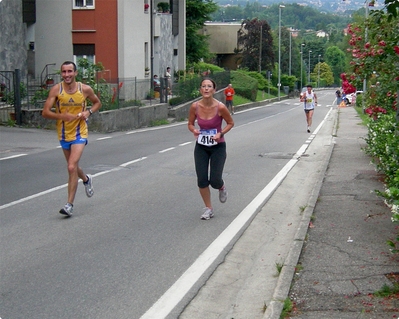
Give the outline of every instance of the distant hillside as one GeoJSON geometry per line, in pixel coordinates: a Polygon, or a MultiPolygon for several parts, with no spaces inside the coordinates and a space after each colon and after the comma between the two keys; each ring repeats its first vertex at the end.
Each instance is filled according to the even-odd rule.
{"type": "MultiPolygon", "coordinates": [[[[300,0],[302,1],[287,0],[283,1],[279,0],[260,0],[256,1],[252,0],[220,0],[214,1],[220,5],[239,5],[245,7],[247,3],[257,2],[262,5],[266,5],[279,4],[283,3],[286,4],[293,3],[297,3],[303,5],[309,6],[321,12],[336,13],[340,13],[351,12],[356,11],[365,6],[365,0],[350,0],[346,1],[340,0],[300,0]]],[[[375,8],[379,9],[383,8],[381,6],[382,0],[379,5],[378,0],[375,4],[375,8]],[[380,5],[380,7],[377,6],[380,5]]]]}
{"type": "MultiPolygon", "coordinates": [[[[285,2],[285,7],[282,11],[282,26],[289,27],[298,30],[323,30],[328,32],[342,30],[346,27],[351,20],[350,15],[324,11],[322,12],[315,6],[306,5],[294,3],[289,4],[285,2]]],[[[239,5],[234,5],[222,6],[219,2],[219,10],[212,15],[212,21],[217,22],[230,22],[256,18],[267,21],[273,30],[278,27],[279,19],[279,8],[278,4],[270,4],[266,5],[261,3],[261,1],[249,2],[245,6],[239,5]]]]}

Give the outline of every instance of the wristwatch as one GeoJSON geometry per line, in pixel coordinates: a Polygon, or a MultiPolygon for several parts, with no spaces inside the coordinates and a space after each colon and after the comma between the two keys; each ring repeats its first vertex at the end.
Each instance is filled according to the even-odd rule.
{"type": "Polygon", "coordinates": [[[88,110],[91,116],[93,113],[91,109],[88,110]]]}

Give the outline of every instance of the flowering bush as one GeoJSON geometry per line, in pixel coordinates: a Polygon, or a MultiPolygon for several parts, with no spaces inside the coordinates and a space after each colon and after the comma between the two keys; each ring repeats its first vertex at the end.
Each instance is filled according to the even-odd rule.
{"type": "MultiPolygon", "coordinates": [[[[385,191],[377,193],[384,197],[386,204],[392,209],[392,222],[399,222],[399,124],[395,118],[398,106],[399,56],[399,1],[385,0],[386,11],[373,11],[368,19],[364,23],[350,24],[349,29],[349,47],[348,51],[351,55],[352,74],[348,76],[353,85],[360,87],[366,78],[368,86],[364,97],[366,107],[365,112],[371,117],[368,126],[367,145],[366,152],[372,157],[377,169],[385,175],[385,191]]],[[[388,242],[393,247],[399,246],[399,233],[395,241],[388,242]]]]}
{"type": "Polygon", "coordinates": [[[376,120],[369,121],[368,128],[368,134],[366,138],[367,145],[366,152],[368,154],[372,157],[374,163],[376,164],[377,170],[383,172],[385,176],[385,183],[387,187],[386,192],[378,194],[384,197],[387,204],[391,209],[393,214],[392,220],[398,222],[399,222],[399,137],[395,133],[398,127],[398,125],[395,120],[395,114],[391,112],[388,114],[379,114],[376,120]]]}

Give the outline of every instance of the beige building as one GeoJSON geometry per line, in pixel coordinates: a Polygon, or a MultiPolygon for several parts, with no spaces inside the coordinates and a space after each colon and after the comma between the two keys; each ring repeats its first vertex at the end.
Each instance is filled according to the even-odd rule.
{"type": "Polygon", "coordinates": [[[234,70],[237,69],[238,61],[239,63],[240,56],[235,53],[235,49],[237,48],[237,32],[241,27],[241,23],[209,23],[205,23],[202,34],[209,35],[209,49],[211,53],[216,54],[219,66],[234,70]]]}

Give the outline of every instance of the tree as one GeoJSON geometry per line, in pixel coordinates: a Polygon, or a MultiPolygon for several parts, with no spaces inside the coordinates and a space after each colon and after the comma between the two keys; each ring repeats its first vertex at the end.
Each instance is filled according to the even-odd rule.
{"type": "Polygon", "coordinates": [[[344,72],[346,63],[345,62],[345,53],[335,46],[332,46],[328,48],[327,49],[324,56],[324,60],[330,65],[334,75],[334,79],[337,84],[340,82],[340,74],[344,72]]]}
{"type": "Polygon", "coordinates": [[[311,73],[311,78],[316,84],[319,78],[319,66],[320,68],[320,85],[323,86],[329,86],[333,84],[334,82],[334,78],[333,73],[329,65],[325,62],[321,62],[316,64],[314,68],[313,73],[311,73]]]}
{"type": "Polygon", "coordinates": [[[208,60],[211,56],[209,49],[209,45],[207,41],[207,36],[198,33],[199,30],[202,29],[205,22],[206,21],[210,20],[210,14],[216,11],[218,7],[216,3],[211,0],[187,0],[186,5],[186,58],[188,63],[193,63],[198,62],[203,59],[208,60]]]}
{"type": "Polygon", "coordinates": [[[269,24],[264,20],[259,20],[256,18],[252,20],[244,20],[241,25],[241,27],[238,32],[238,46],[237,51],[242,54],[242,67],[247,68],[251,71],[255,71],[259,70],[259,60],[261,60],[260,66],[262,70],[272,70],[274,62],[273,41],[269,24]]]}

